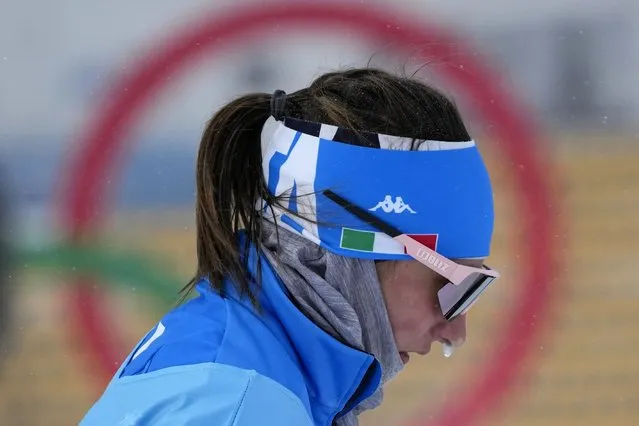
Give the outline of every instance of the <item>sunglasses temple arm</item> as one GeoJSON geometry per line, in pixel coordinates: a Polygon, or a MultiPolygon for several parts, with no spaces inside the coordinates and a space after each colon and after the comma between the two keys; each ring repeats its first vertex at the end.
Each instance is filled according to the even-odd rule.
{"type": "Polygon", "coordinates": [[[394,238],[402,234],[398,229],[378,218],[372,214],[339,195],[330,190],[324,190],[323,192],[325,196],[353,215],[388,235],[394,238]]]}
{"type": "Polygon", "coordinates": [[[394,238],[394,239],[404,245],[408,254],[426,266],[453,283],[459,283],[464,279],[465,275],[461,265],[456,264],[444,257],[428,247],[422,244],[405,234],[402,234],[394,238]]]}

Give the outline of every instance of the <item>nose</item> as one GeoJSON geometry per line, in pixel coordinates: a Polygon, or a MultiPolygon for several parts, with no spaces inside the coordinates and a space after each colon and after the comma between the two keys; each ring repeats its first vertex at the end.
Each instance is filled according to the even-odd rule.
{"type": "Polygon", "coordinates": [[[466,314],[457,317],[452,321],[447,321],[442,323],[440,328],[437,332],[437,338],[441,339],[445,339],[452,343],[455,346],[459,346],[463,344],[466,339],[466,314]]]}

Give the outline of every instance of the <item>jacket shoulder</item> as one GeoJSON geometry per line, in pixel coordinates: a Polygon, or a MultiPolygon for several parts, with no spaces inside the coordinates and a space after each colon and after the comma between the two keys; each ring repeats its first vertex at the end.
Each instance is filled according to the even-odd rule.
{"type": "Polygon", "coordinates": [[[246,426],[250,425],[297,426],[309,426],[313,424],[300,400],[283,386],[253,371],[215,363],[172,367],[146,374],[126,377],[114,380],[81,422],[81,426],[117,425],[122,426],[144,426],[149,425],[166,426],[180,424],[195,426],[246,426]]]}
{"type": "Polygon", "coordinates": [[[120,372],[119,377],[125,377],[149,373],[171,367],[205,363],[215,361],[222,343],[226,329],[227,311],[226,300],[218,296],[207,295],[195,298],[167,313],[145,337],[139,342],[120,372]]]}

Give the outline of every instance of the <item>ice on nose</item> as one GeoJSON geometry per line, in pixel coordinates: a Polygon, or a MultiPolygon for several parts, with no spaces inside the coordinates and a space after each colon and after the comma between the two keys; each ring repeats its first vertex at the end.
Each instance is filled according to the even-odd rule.
{"type": "Polygon", "coordinates": [[[447,339],[442,340],[442,349],[444,356],[448,358],[451,357],[455,349],[460,346],[464,343],[464,339],[460,338],[453,342],[451,342],[447,339]]]}

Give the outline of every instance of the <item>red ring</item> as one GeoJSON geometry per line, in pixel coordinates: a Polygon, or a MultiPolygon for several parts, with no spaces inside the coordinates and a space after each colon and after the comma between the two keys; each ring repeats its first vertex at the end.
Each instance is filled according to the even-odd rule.
{"type": "MultiPolygon", "coordinates": [[[[317,26],[324,29],[329,26],[338,26],[359,31],[369,37],[402,46],[422,46],[423,58],[444,60],[443,75],[462,93],[466,94],[477,112],[489,123],[493,123],[499,150],[509,156],[512,174],[523,189],[521,203],[522,223],[526,232],[521,255],[528,260],[521,266],[526,276],[521,295],[505,320],[505,331],[486,367],[485,374],[475,383],[469,385],[439,411],[428,425],[468,425],[498,406],[507,389],[521,373],[522,363],[535,344],[540,322],[549,314],[551,285],[559,269],[552,238],[558,226],[553,217],[554,196],[548,184],[551,180],[548,168],[543,167],[533,126],[527,119],[523,108],[501,91],[488,71],[473,59],[469,52],[461,54],[459,41],[444,31],[403,19],[392,19],[388,13],[345,3],[305,3],[293,1],[284,3],[257,4],[241,8],[222,16],[217,11],[208,14],[200,21],[192,23],[153,50],[153,54],[144,58],[127,77],[114,86],[105,106],[80,139],[81,149],[72,159],[63,192],[63,211],[67,229],[74,238],[98,226],[98,213],[104,212],[104,178],[115,166],[117,155],[123,151],[128,130],[161,87],[171,81],[168,77],[184,69],[187,63],[193,63],[208,50],[230,45],[243,37],[263,35],[264,31],[293,23],[317,26]]],[[[102,358],[103,376],[110,377],[121,358],[113,348],[94,347],[94,355],[102,358]]],[[[76,319],[86,321],[87,313],[98,312],[99,302],[85,295],[76,304],[76,319]]],[[[106,326],[98,321],[92,321],[91,336],[111,336],[106,326]]]]}

